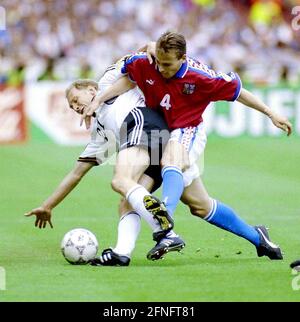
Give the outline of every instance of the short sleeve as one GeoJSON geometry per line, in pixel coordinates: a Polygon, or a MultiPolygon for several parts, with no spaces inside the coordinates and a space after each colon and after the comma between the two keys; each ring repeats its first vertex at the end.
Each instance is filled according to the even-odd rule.
{"type": "Polygon", "coordinates": [[[95,165],[99,165],[103,163],[103,155],[105,155],[108,149],[103,139],[102,143],[98,142],[97,143],[93,142],[91,142],[86,146],[84,150],[80,155],[78,159],[79,162],[86,162],[91,163],[95,165]]]}
{"type": "Polygon", "coordinates": [[[126,58],[121,69],[121,73],[126,74],[127,74],[130,80],[134,82],[136,82],[139,74],[140,72],[140,65],[143,60],[147,59],[147,58],[146,54],[136,54],[126,58]]]}
{"type": "Polygon", "coordinates": [[[227,74],[220,72],[216,76],[206,79],[205,83],[205,87],[210,100],[213,101],[225,100],[228,101],[235,101],[239,97],[242,85],[240,78],[237,74],[232,72],[227,74]]]}

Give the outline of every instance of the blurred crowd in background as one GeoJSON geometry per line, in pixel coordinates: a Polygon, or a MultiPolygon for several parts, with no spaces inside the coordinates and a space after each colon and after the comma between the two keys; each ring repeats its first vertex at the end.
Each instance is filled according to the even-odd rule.
{"type": "Polygon", "coordinates": [[[107,66],[126,54],[133,53],[151,40],[155,40],[166,30],[175,30],[186,36],[188,55],[209,65],[213,68],[224,72],[235,71],[239,73],[244,81],[259,84],[277,84],[281,82],[292,84],[300,84],[300,30],[292,29],[292,20],[296,17],[291,14],[292,7],[300,5],[299,0],[129,0],[3,0],[0,4],[6,10],[6,29],[0,32],[0,82],[12,84],[45,80],[70,80],[78,78],[99,78],[107,66]]]}

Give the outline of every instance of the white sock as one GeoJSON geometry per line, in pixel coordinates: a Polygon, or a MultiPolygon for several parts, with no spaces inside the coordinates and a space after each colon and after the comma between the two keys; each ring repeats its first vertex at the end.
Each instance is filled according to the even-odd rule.
{"type": "Polygon", "coordinates": [[[153,218],[152,214],[146,210],[143,200],[146,195],[150,195],[150,194],[144,187],[140,185],[136,185],[127,192],[126,197],[127,200],[133,208],[150,226],[153,232],[156,232],[161,230],[160,224],[157,220],[153,218]]]}
{"type": "Polygon", "coordinates": [[[121,217],[119,222],[118,229],[118,237],[116,247],[112,250],[120,255],[124,255],[130,257],[131,254],[135,247],[135,243],[139,234],[140,230],[141,224],[140,216],[135,212],[128,212],[121,217]]]}

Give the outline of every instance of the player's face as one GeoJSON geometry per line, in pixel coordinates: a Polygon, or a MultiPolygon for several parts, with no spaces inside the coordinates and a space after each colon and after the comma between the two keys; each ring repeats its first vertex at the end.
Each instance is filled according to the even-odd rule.
{"type": "Polygon", "coordinates": [[[76,112],[79,114],[83,114],[84,111],[93,100],[96,94],[96,89],[91,86],[86,87],[88,88],[82,89],[78,89],[74,87],[70,92],[68,98],[70,107],[76,112]]]}
{"type": "Polygon", "coordinates": [[[185,60],[187,55],[183,55],[180,59],[177,57],[177,51],[175,50],[170,50],[169,52],[165,52],[165,51],[161,49],[157,49],[156,52],[156,63],[158,67],[159,71],[164,78],[168,79],[174,76],[180,68],[182,64],[185,60]]]}

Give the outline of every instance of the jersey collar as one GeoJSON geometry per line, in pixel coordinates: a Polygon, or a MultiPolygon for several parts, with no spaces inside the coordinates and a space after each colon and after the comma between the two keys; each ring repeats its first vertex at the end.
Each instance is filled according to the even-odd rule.
{"type": "Polygon", "coordinates": [[[174,77],[179,78],[183,78],[185,75],[188,69],[188,63],[186,59],[185,62],[182,64],[180,68],[174,76],[174,77]]]}

